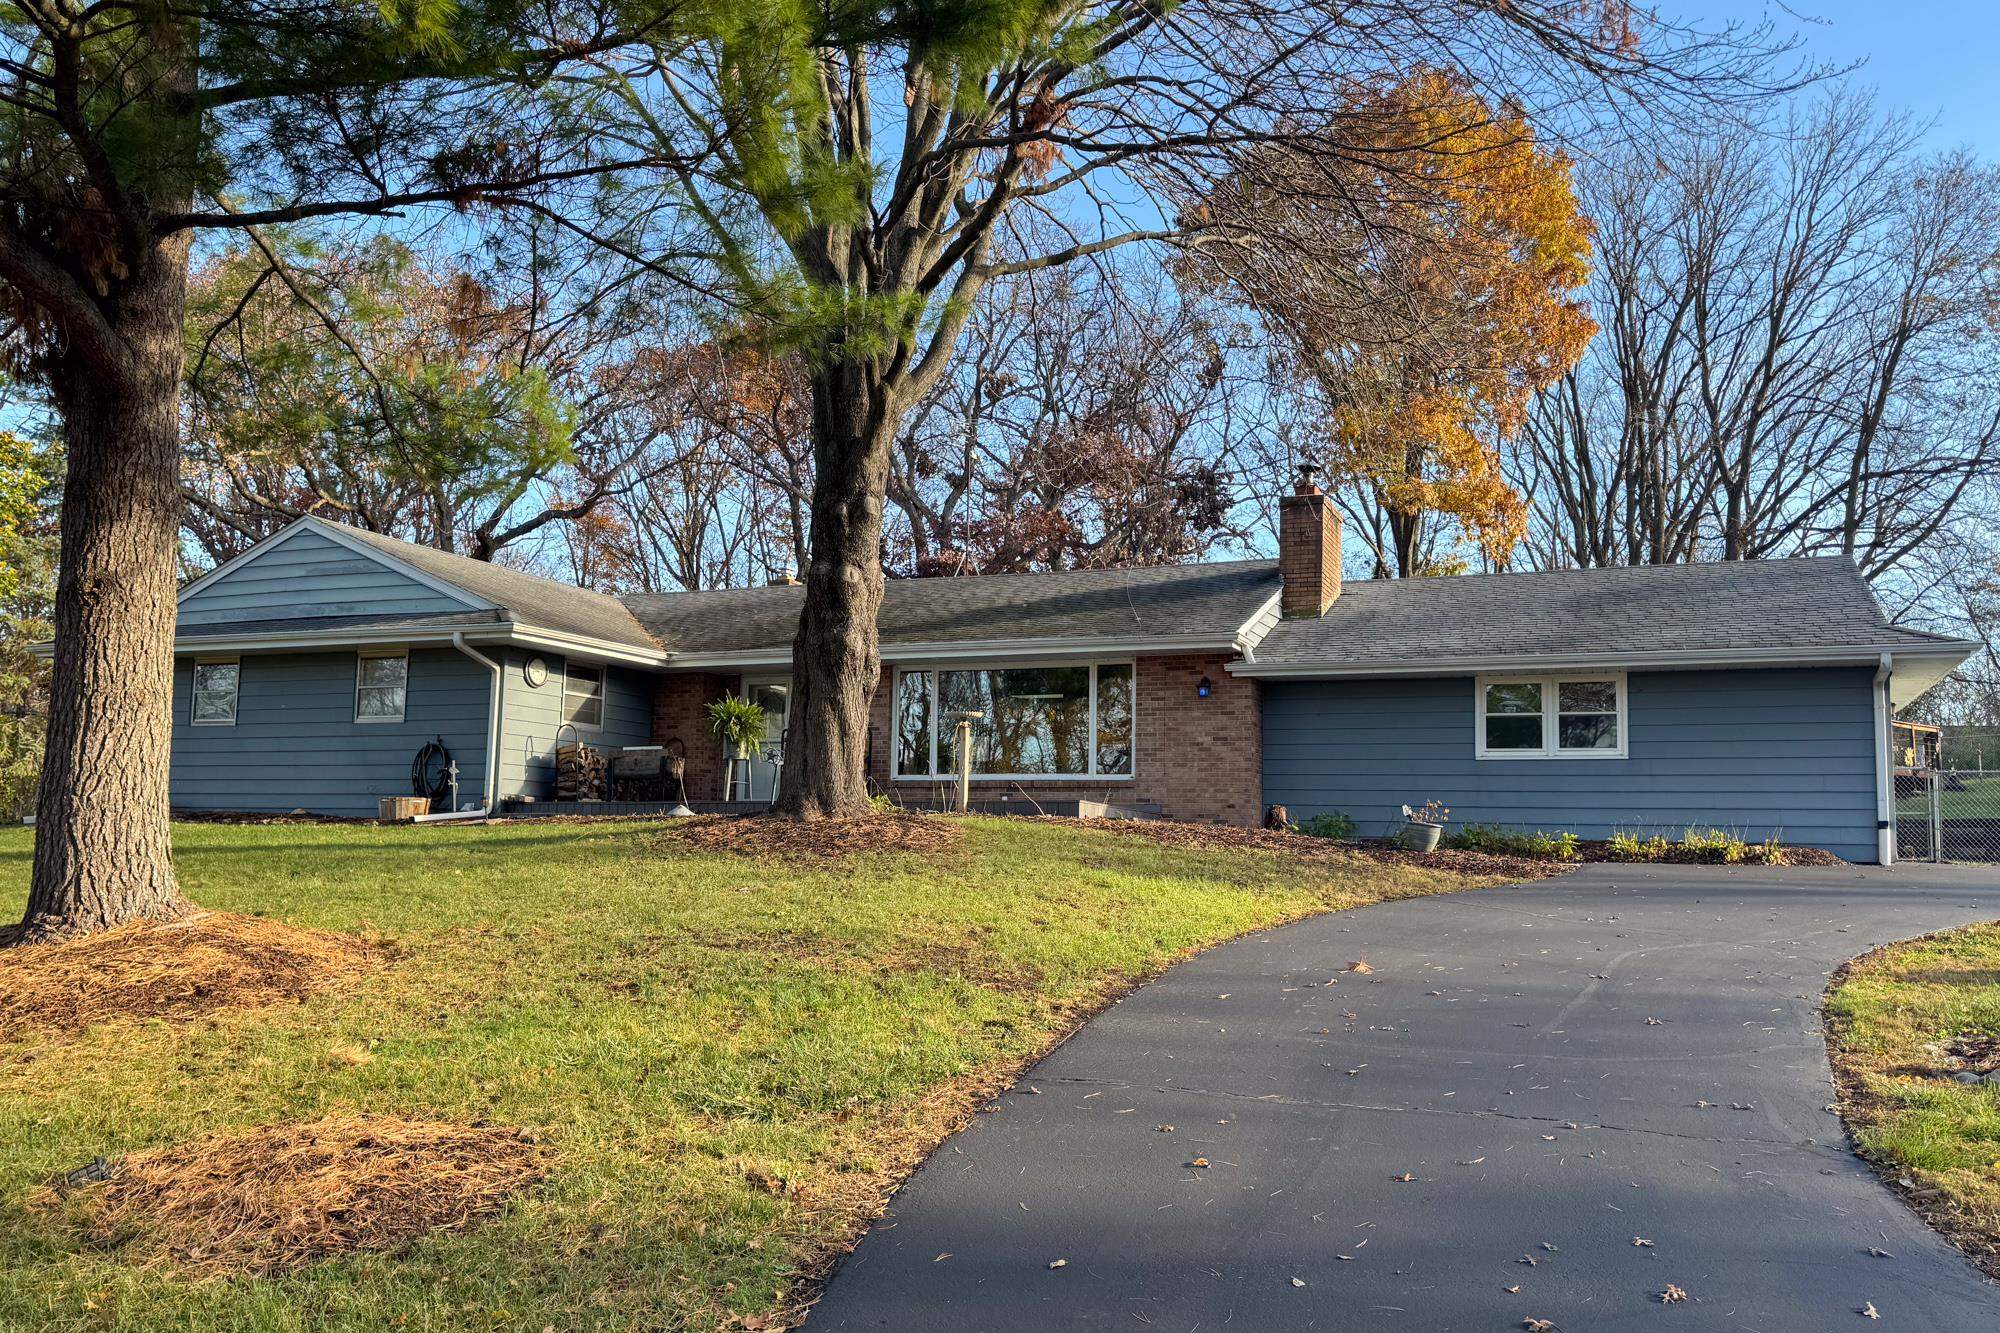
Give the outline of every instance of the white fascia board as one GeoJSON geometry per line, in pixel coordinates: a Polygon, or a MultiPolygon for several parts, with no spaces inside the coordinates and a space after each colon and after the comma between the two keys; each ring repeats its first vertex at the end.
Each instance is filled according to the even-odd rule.
{"type": "Polygon", "coordinates": [[[382,628],[365,630],[263,631],[239,635],[219,634],[180,636],[174,650],[179,655],[226,652],[291,651],[305,652],[379,646],[452,645],[456,636],[477,644],[506,644],[540,649],[587,660],[658,668],[667,662],[667,654],[514,624],[498,622],[484,626],[382,628]]]}
{"type": "Polygon", "coordinates": [[[1245,662],[1254,662],[1256,648],[1276,625],[1282,620],[1281,606],[1282,590],[1281,585],[1237,631],[1233,645],[1242,655],[1245,662]]]}
{"type": "Polygon", "coordinates": [[[1500,674],[1512,671],[1559,671],[1579,669],[1818,665],[1875,665],[1884,651],[1893,654],[1896,660],[1926,660],[1948,663],[1938,675],[1946,673],[1982,646],[1971,641],[1941,641],[1934,643],[1863,644],[1805,648],[1753,648],[1641,653],[1609,652],[1585,654],[1434,659],[1385,663],[1232,663],[1226,668],[1234,675],[1268,678],[1307,678],[1500,674]]]}
{"type": "MultiPolygon", "coordinates": [[[[879,652],[884,665],[975,663],[1033,658],[1038,660],[1067,659],[1082,661],[1112,657],[1125,658],[1196,651],[1231,652],[1238,650],[1234,639],[1207,635],[1137,639],[1110,639],[1046,638],[964,642],[883,644],[879,652]]],[[[672,653],[667,665],[669,670],[708,670],[791,665],[792,650],[788,647],[736,652],[672,653]]]]}

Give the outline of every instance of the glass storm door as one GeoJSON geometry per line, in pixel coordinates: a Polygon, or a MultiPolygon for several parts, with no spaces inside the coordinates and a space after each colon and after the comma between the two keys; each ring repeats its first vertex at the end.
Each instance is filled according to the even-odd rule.
{"type": "Polygon", "coordinates": [[[746,788],[735,796],[740,800],[770,801],[775,799],[781,777],[783,747],[786,728],[789,718],[790,676],[745,679],[743,696],[763,708],[767,717],[764,743],[754,748],[749,764],[737,765],[739,773],[747,769],[746,788]]]}

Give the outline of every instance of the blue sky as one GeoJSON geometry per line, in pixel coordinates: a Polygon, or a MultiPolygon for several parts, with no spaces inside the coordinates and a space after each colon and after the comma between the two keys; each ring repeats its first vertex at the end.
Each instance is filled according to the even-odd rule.
{"type": "Polygon", "coordinates": [[[1885,106],[1905,108],[1923,119],[1937,118],[1926,143],[1937,150],[1965,147],[1988,159],[2000,158],[2000,119],[1992,95],[2000,70],[2000,9],[1990,0],[1797,0],[1789,5],[1753,0],[1679,0],[1678,9],[1694,18],[1753,20],[1768,17],[1780,31],[1797,35],[1810,58],[1836,64],[1864,62],[1849,78],[1876,89],[1885,106]]]}

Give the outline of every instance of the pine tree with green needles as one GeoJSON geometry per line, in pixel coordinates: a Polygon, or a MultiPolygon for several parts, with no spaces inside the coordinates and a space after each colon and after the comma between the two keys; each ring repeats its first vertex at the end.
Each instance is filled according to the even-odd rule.
{"type": "Polygon", "coordinates": [[[20,939],[46,939],[186,911],[169,858],[167,784],[174,626],[180,406],[190,251],[200,237],[313,219],[512,204],[553,209],[567,186],[622,167],[658,165],[654,150],[621,159],[587,132],[582,108],[556,81],[562,71],[651,36],[665,47],[672,2],[465,0],[13,0],[0,10],[0,286],[13,368],[45,391],[59,421],[66,459],[54,619],[55,651],[31,890],[20,939]]]}

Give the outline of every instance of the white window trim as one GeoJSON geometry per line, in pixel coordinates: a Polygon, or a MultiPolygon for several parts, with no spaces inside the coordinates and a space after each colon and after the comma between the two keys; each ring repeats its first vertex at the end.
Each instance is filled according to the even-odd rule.
{"type": "Polygon", "coordinates": [[[360,650],[356,656],[354,700],[354,723],[361,725],[400,724],[406,720],[410,682],[409,653],[407,648],[388,650],[360,650]],[[403,660],[405,678],[402,708],[396,716],[364,717],[361,712],[360,705],[362,694],[362,664],[369,660],[398,660],[403,660]]]}
{"type": "Polygon", "coordinates": [[[561,725],[567,725],[580,732],[599,734],[604,730],[605,716],[608,705],[608,668],[602,663],[565,660],[561,672],[562,694],[559,717],[561,725]],[[597,723],[576,722],[570,719],[570,702],[573,696],[570,687],[570,672],[573,668],[596,672],[598,679],[596,698],[599,704],[599,714],[597,723]]]}
{"type": "Polygon", "coordinates": [[[1127,666],[1132,676],[1132,771],[1119,774],[1082,773],[1046,774],[971,773],[972,782],[1057,783],[1125,783],[1137,780],[1137,741],[1140,728],[1136,658],[1110,658],[1080,662],[1073,660],[932,663],[895,671],[890,699],[890,723],[888,738],[892,782],[933,783],[955,781],[956,774],[937,771],[942,728],[937,695],[938,672],[978,670],[989,671],[1085,666],[1090,669],[1088,727],[1090,765],[1096,768],[1098,676],[1099,667],[1127,666]],[[932,772],[920,774],[901,773],[897,707],[904,675],[929,675],[930,765],[932,772]]]}
{"type": "Polygon", "coordinates": [[[189,697],[189,726],[235,726],[239,709],[242,675],[241,660],[239,656],[209,656],[196,658],[191,669],[189,697]],[[237,667],[237,685],[230,698],[230,716],[226,719],[204,719],[196,716],[199,698],[198,677],[200,666],[232,665],[237,667]]]}
{"type": "Polygon", "coordinates": [[[1620,672],[1569,671],[1556,673],[1525,675],[1483,675],[1474,677],[1475,705],[1475,758],[1482,760],[1612,760],[1629,758],[1629,712],[1626,673],[1620,672]],[[1615,684],[1617,739],[1616,749],[1559,749],[1559,684],[1606,681],[1615,684]],[[1507,684],[1536,684],[1542,689],[1542,746],[1539,750],[1489,749],[1486,742],[1486,693],[1490,686],[1507,684]]]}

